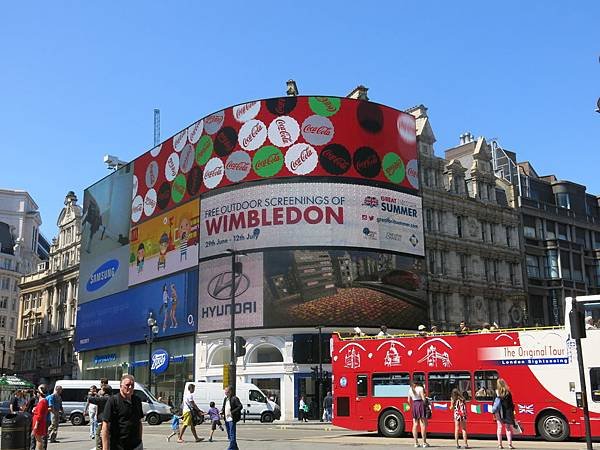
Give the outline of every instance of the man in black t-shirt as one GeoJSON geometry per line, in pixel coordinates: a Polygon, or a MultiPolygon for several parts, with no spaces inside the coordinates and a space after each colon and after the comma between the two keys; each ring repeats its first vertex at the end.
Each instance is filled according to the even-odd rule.
{"type": "Polygon", "coordinates": [[[135,383],[135,378],[128,374],[121,378],[119,393],[110,397],[104,408],[103,414],[102,439],[103,450],[143,450],[142,437],[143,428],[142,423],[143,414],[141,400],[137,397],[133,395],[135,383]]]}

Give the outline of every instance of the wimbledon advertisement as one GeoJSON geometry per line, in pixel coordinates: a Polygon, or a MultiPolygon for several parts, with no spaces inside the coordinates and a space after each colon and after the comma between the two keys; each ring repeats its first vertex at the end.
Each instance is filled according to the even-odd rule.
{"type": "Polygon", "coordinates": [[[242,250],[261,248],[295,246],[338,246],[363,247],[393,251],[422,256],[424,252],[421,198],[411,195],[374,187],[336,183],[287,183],[289,184],[266,185],[243,188],[206,198],[201,204],[200,223],[200,256],[203,258],[225,253],[228,248],[242,250]]]}
{"type": "Polygon", "coordinates": [[[150,312],[157,322],[158,337],[171,336],[197,331],[198,269],[170,276],[129,289],[125,292],[114,294],[104,298],[83,304],[78,306],[75,339],[75,347],[77,351],[82,351],[143,340],[148,332],[147,322],[150,312]]]}
{"type": "Polygon", "coordinates": [[[128,274],[129,238],[133,164],[129,164],[85,190],[83,209],[80,272],[80,285],[78,302],[81,304],[108,295],[125,290],[128,283],[128,274]]]}

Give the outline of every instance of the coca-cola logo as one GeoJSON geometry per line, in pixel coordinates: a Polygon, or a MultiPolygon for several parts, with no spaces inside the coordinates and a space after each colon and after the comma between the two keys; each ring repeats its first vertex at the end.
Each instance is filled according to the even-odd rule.
{"type": "Polygon", "coordinates": [[[219,158],[216,157],[209,160],[205,167],[203,177],[204,184],[208,189],[212,189],[218,185],[221,181],[223,177],[224,168],[223,163],[219,158]]]}
{"type": "Polygon", "coordinates": [[[267,129],[263,122],[253,119],[243,124],[239,131],[238,140],[239,143],[242,148],[248,151],[252,151],[257,149],[265,142],[267,135],[267,129]]]}
{"type": "Polygon", "coordinates": [[[143,199],[141,195],[137,195],[133,200],[132,202],[132,206],[131,219],[133,223],[137,223],[140,219],[142,215],[143,211],[143,199]]]}
{"type": "Polygon", "coordinates": [[[204,127],[204,122],[203,120],[199,120],[193,124],[187,129],[189,142],[192,144],[196,144],[197,142],[200,138],[202,134],[204,127]]]}
{"type": "Polygon", "coordinates": [[[409,161],[406,165],[406,177],[410,184],[414,189],[419,189],[418,163],[419,162],[415,159],[409,161]]]}
{"type": "Polygon", "coordinates": [[[148,188],[152,188],[156,182],[158,178],[159,172],[159,167],[157,162],[155,161],[151,161],[148,165],[146,169],[145,179],[146,187],[148,188]]]}
{"type": "Polygon", "coordinates": [[[192,167],[194,163],[195,157],[195,150],[192,144],[187,143],[180,154],[180,171],[185,174],[189,172],[192,167]]]}
{"type": "Polygon", "coordinates": [[[261,105],[260,101],[254,101],[237,106],[233,108],[233,115],[235,120],[242,123],[246,122],[256,117],[260,110],[261,105]]]}
{"type": "Polygon", "coordinates": [[[318,160],[317,152],[313,147],[307,144],[296,144],[289,148],[285,156],[285,164],[289,171],[297,175],[305,175],[311,173],[316,167],[318,160]]]}
{"type": "Polygon", "coordinates": [[[357,119],[361,127],[366,131],[370,133],[377,133],[382,130],[384,122],[384,117],[380,105],[366,101],[360,101],[357,110],[357,119]]]}
{"type": "Polygon", "coordinates": [[[183,148],[187,142],[188,136],[187,128],[177,134],[173,137],[173,147],[176,152],[180,152],[183,148]]]}
{"type": "Polygon", "coordinates": [[[202,171],[199,167],[195,166],[190,170],[187,176],[187,185],[186,189],[188,194],[191,196],[195,196],[199,191],[201,186],[202,180],[202,171]]]}
{"type": "Polygon", "coordinates": [[[329,118],[318,115],[312,115],[304,120],[301,131],[303,138],[312,145],[324,145],[328,143],[333,139],[334,133],[334,126],[329,118]]]}
{"type": "Polygon", "coordinates": [[[149,151],[152,157],[155,157],[159,155],[157,154],[160,154],[162,148],[162,144],[160,144],[149,151]]]}
{"type": "Polygon", "coordinates": [[[225,164],[225,175],[228,180],[233,183],[241,181],[247,176],[251,168],[251,159],[249,154],[243,151],[239,150],[232,153],[228,158],[225,164]]]}
{"type": "Polygon", "coordinates": [[[168,181],[172,181],[178,173],[179,169],[179,155],[176,153],[172,153],[168,158],[165,164],[165,177],[168,181]]]}
{"type": "Polygon", "coordinates": [[[253,168],[256,174],[262,177],[271,177],[277,174],[283,166],[283,156],[279,148],[272,146],[266,146],[259,149],[255,154],[252,161],[253,168]]]}
{"type": "Polygon", "coordinates": [[[321,152],[319,156],[320,165],[329,173],[333,175],[342,175],[347,172],[351,165],[351,159],[349,151],[343,146],[339,144],[328,144],[321,152]]]}
{"type": "Polygon", "coordinates": [[[416,126],[414,117],[410,115],[405,113],[401,113],[397,121],[397,126],[400,136],[406,143],[410,144],[414,144],[416,141],[416,126]]]}
{"type": "Polygon", "coordinates": [[[365,178],[373,178],[377,176],[381,169],[381,161],[377,153],[371,147],[361,147],[354,152],[353,161],[353,165],[356,171],[365,178]]]}
{"type": "Polygon", "coordinates": [[[283,147],[287,147],[295,143],[299,136],[299,126],[296,120],[288,116],[280,116],[271,122],[268,129],[268,135],[271,142],[275,145],[281,148],[283,147]]]}
{"type": "Polygon", "coordinates": [[[270,99],[266,100],[266,105],[268,110],[273,114],[277,116],[287,115],[296,107],[297,101],[297,97],[293,96],[283,97],[270,99]]]}
{"type": "Polygon", "coordinates": [[[214,145],[214,149],[217,154],[222,157],[229,155],[233,150],[237,142],[238,137],[237,133],[234,128],[230,127],[224,127],[217,133],[215,138],[214,145]]]}
{"type": "Polygon", "coordinates": [[[164,210],[168,206],[171,196],[171,183],[164,181],[159,187],[157,194],[157,204],[160,210],[164,210]]]}
{"type": "Polygon", "coordinates": [[[132,180],[132,201],[133,199],[137,195],[138,185],[138,177],[135,175],[133,175],[132,180]]]}
{"type": "Polygon", "coordinates": [[[204,128],[207,134],[212,135],[216,133],[220,129],[223,124],[224,120],[224,112],[222,111],[213,114],[209,116],[204,119],[204,128]]]}
{"type": "Polygon", "coordinates": [[[157,195],[155,189],[151,189],[147,191],[147,192],[144,199],[144,214],[148,217],[149,217],[153,214],[155,209],[157,205],[157,195]]]}

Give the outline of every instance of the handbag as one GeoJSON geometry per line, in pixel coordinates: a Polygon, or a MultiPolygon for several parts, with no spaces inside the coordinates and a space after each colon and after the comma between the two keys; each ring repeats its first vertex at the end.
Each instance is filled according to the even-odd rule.
{"type": "Polygon", "coordinates": [[[492,406],[492,413],[496,414],[497,413],[499,412],[501,406],[501,402],[500,397],[496,397],[492,406]]]}
{"type": "Polygon", "coordinates": [[[515,420],[515,424],[513,428],[513,434],[518,435],[519,435],[523,433],[523,429],[521,423],[515,420]]]}
{"type": "Polygon", "coordinates": [[[424,401],[425,415],[426,419],[431,419],[432,415],[432,410],[429,398],[426,397],[424,401]]]}

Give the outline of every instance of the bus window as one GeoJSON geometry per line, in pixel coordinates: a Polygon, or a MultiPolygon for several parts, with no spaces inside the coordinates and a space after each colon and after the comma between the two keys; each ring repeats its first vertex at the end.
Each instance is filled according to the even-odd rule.
{"type": "Polygon", "coordinates": [[[412,377],[413,382],[422,386],[425,387],[425,374],[422,372],[416,372],[414,373],[413,374],[413,379],[412,377]]]}
{"type": "Polygon", "coordinates": [[[600,368],[590,368],[590,385],[591,397],[593,402],[600,402],[600,368]]]}
{"type": "Polygon", "coordinates": [[[475,399],[479,401],[493,401],[495,398],[495,392],[498,375],[497,371],[475,371],[474,376],[476,392],[475,393],[475,399]]]}
{"type": "Polygon", "coordinates": [[[461,393],[466,400],[470,400],[472,396],[471,385],[471,377],[469,372],[439,372],[435,373],[429,373],[428,377],[429,395],[434,401],[450,401],[452,389],[458,388],[461,393]]]}
{"type": "Polygon", "coordinates": [[[410,383],[410,378],[408,373],[387,373],[385,374],[372,374],[373,397],[407,397],[410,383]]]}
{"type": "Polygon", "coordinates": [[[358,375],[357,378],[357,396],[362,397],[366,397],[368,393],[367,376],[368,375],[358,375]]]}

